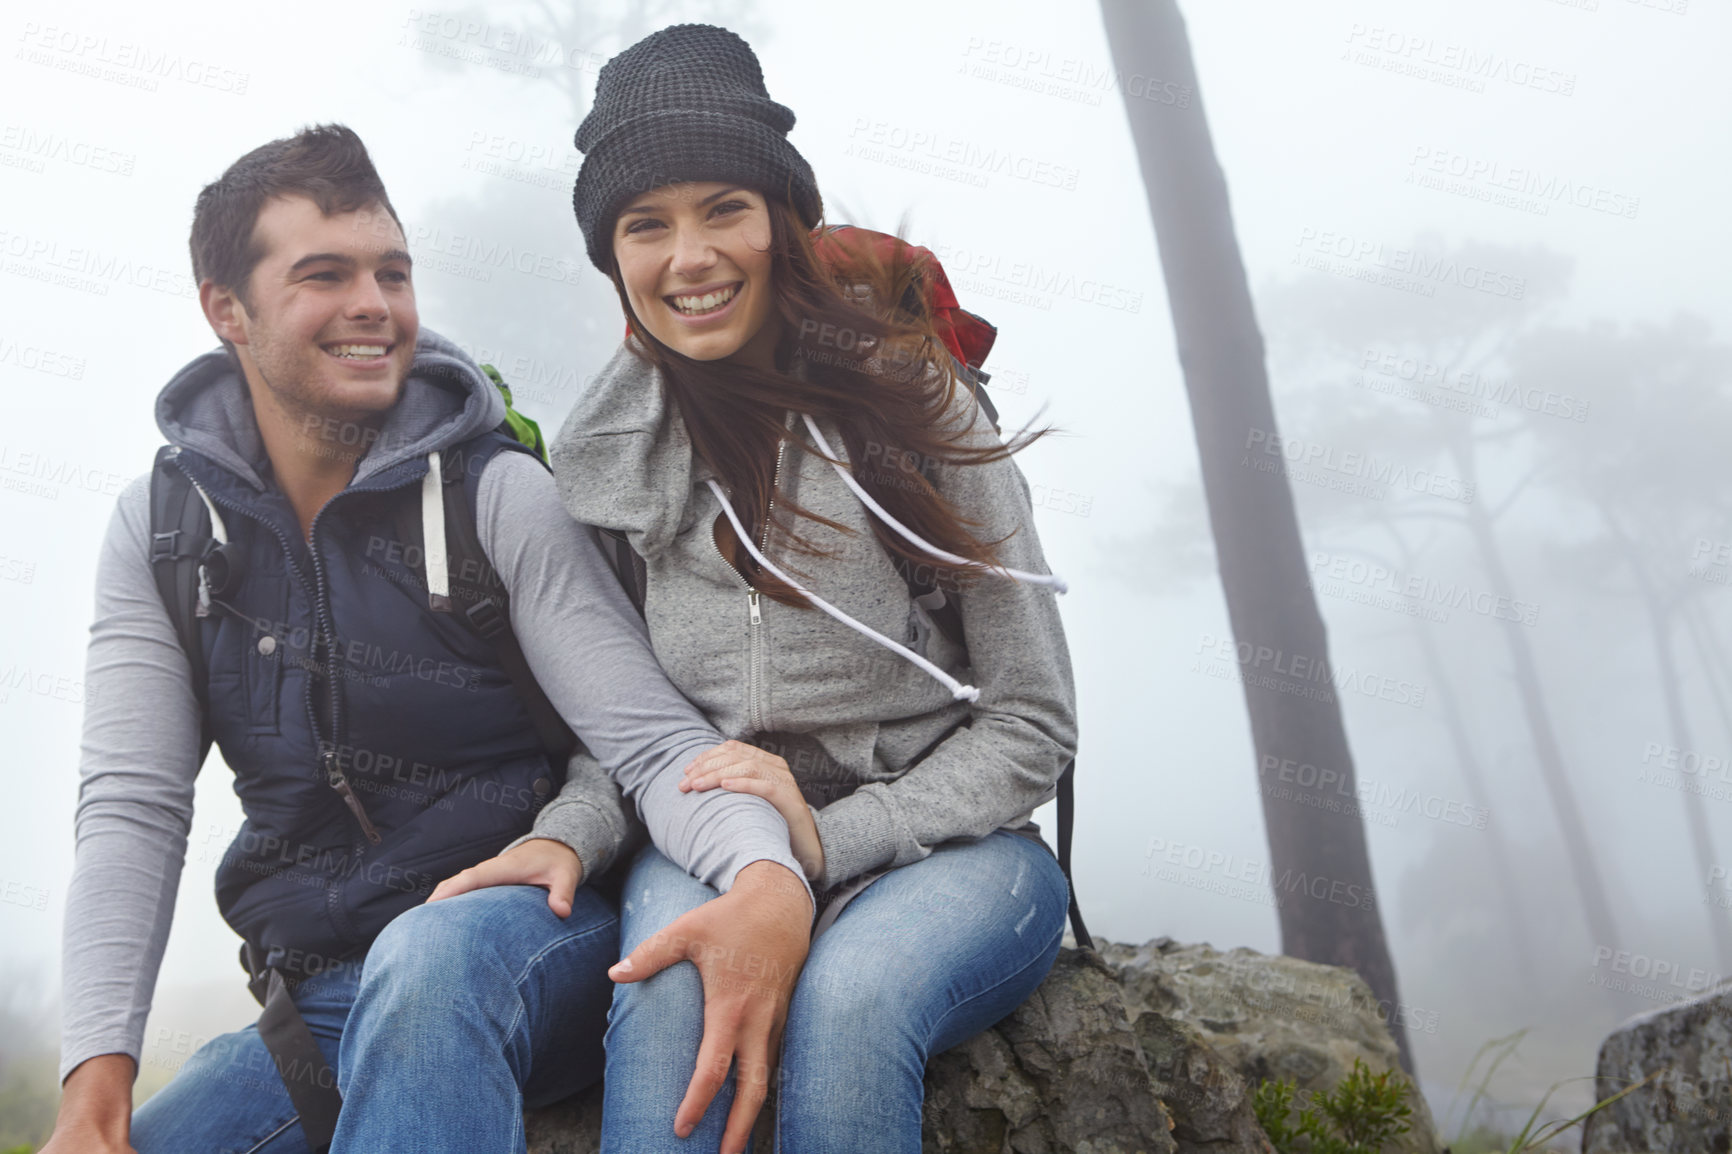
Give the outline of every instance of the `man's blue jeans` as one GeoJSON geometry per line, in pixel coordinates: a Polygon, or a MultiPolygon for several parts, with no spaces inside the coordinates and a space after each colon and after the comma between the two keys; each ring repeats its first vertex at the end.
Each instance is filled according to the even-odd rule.
{"type": "MultiPolygon", "coordinates": [[[[616,913],[589,885],[578,888],[570,917],[561,920],[548,909],[545,889],[511,885],[485,889],[409,910],[386,926],[361,964],[330,969],[299,984],[294,1000],[335,1072],[345,1100],[331,1154],[379,1154],[386,1151],[524,1151],[523,1108],[558,1101],[602,1076],[602,1036],[613,985],[605,970],[620,956],[616,913]]],[[[304,1154],[308,1149],[286,1091],[254,1026],[214,1039],[191,1056],[167,1087],[147,1101],[134,1115],[131,1142],[139,1154],[304,1154]]]]}
{"type": "MultiPolygon", "coordinates": [[[[924,860],[893,870],[855,897],[814,944],[790,1003],[777,1083],[776,1146],[786,1154],[919,1154],[925,1063],[933,1056],[993,1025],[1014,1010],[1043,981],[1057,956],[1069,902],[1065,879],[1050,851],[1025,838],[998,830],[979,842],[945,844],[924,860]]],[[[701,982],[695,965],[683,961],[642,982],[618,986],[609,1015],[602,1154],[716,1154],[733,1099],[732,1075],[688,1140],[676,1138],[672,1123],[695,1067],[704,1021],[701,982]]],[[[651,847],[640,852],[630,870],[621,904],[622,950],[628,952],[682,914],[718,896],[651,847]]],[[[752,980],[749,963],[742,963],[741,980],[752,980]]]]}

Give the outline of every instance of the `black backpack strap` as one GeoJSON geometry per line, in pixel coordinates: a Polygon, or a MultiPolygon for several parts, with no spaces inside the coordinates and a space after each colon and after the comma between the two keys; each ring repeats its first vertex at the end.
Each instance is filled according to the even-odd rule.
{"type": "Polygon", "coordinates": [[[624,533],[617,530],[596,528],[596,537],[603,554],[639,615],[644,615],[647,584],[647,570],[643,559],[630,544],[624,533]]]}
{"type": "MultiPolygon", "coordinates": [[[[521,696],[536,732],[561,780],[571,756],[579,746],[578,739],[537,682],[510,623],[509,594],[480,544],[476,516],[476,497],[481,469],[464,467],[445,470],[444,500],[446,543],[451,573],[480,575],[479,580],[462,582],[480,595],[470,599],[456,597],[447,609],[493,646],[501,666],[521,696]]],[[[497,451],[527,451],[513,441],[497,451]]]]}
{"type": "Polygon", "coordinates": [[[200,767],[212,743],[208,713],[208,668],[200,629],[199,601],[201,565],[214,546],[209,513],[190,478],[174,463],[179,449],[164,445],[156,454],[149,485],[150,535],[150,562],[158,591],[190,666],[191,685],[199,705],[201,721],[200,767]]]}
{"type": "Polygon", "coordinates": [[[249,988],[263,1008],[256,1027],[298,1115],[306,1143],[315,1154],[325,1154],[332,1141],[343,1100],[333,1072],[294,1002],[281,969],[264,966],[262,952],[250,943],[242,943],[241,960],[249,975],[249,988]]]}
{"type": "Polygon", "coordinates": [[[1081,948],[1094,950],[1094,943],[1084,924],[1071,875],[1071,853],[1074,807],[1074,779],[1075,759],[1066,764],[1057,785],[1058,834],[1058,862],[1066,880],[1069,897],[1068,913],[1076,943],[1081,948]]]}

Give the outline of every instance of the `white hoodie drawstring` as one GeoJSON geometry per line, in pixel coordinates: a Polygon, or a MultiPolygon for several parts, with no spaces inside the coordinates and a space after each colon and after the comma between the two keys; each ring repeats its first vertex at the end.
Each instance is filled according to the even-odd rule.
{"type": "Polygon", "coordinates": [[[906,540],[934,557],[956,565],[991,573],[1033,585],[1049,586],[1061,594],[1068,591],[1068,584],[1056,574],[1037,574],[1001,566],[990,566],[945,551],[924,540],[887,512],[858,482],[849,470],[842,465],[811,415],[805,413],[804,418],[807,429],[843,481],[868,508],[906,540]]]}
{"type": "Polygon", "coordinates": [[[909,660],[948,688],[955,700],[972,702],[978,700],[979,688],[961,683],[927,659],[844,613],[805,588],[774,565],[755,546],[741,524],[723,489],[713,478],[706,482],[716,496],[739,541],[758,564],[791,587],[832,618],[909,660]]]}
{"type": "Polygon", "coordinates": [[[427,454],[428,468],[422,483],[423,558],[428,588],[430,608],[438,612],[450,612],[451,608],[446,541],[441,456],[437,450],[427,454]]]}

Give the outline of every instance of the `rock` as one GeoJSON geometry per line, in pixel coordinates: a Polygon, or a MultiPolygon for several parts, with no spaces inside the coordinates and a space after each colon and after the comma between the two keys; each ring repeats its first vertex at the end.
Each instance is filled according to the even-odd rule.
{"type": "Polygon", "coordinates": [[[1596,1070],[1596,1097],[1600,1102],[1659,1070],[1659,1077],[1589,1117],[1583,1136],[1583,1154],[1632,1154],[1666,1151],[1687,1151],[1720,1154],[1732,1149],[1732,983],[1681,1004],[1644,1014],[1627,1022],[1603,1041],[1596,1070]]]}
{"type": "MultiPolygon", "coordinates": [[[[1399,1054],[1369,987],[1353,971],[1240,948],[1223,953],[1206,945],[1183,946],[1163,937],[1139,947],[1103,944],[1102,957],[1117,970],[1126,1006],[1165,1099],[1180,1124],[1174,1132],[1182,1150],[1255,1150],[1263,1138],[1250,1112],[1250,1095],[1261,1080],[1290,1079],[1297,1083],[1296,1103],[1303,1105],[1311,1094],[1331,1088],[1362,1058],[1373,1073],[1399,1069],[1399,1054]]],[[[1426,1103],[1417,1092],[1411,1096],[1413,1129],[1390,1149],[1407,1154],[1437,1154],[1439,1147],[1426,1103]]]]}
{"type": "MultiPolygon", "coordinates": [[[[1300,1086],[1299,1098],[1332,1087],[1362,1057],[1375,1072],[1397,1067],[1397,1053],[1368,988],[1350,971],[1240,949],[1224,953],[1161,939],[1139,948],[1103,943],[1100,956],[1064,949],[1042,986],[1006,1020],[929,1062],[921,1149],[931,1154],[1273,1154],[1249,1107],[1252,1088],[1263,1078],[1293,1078],[1300,1086]]],[[[600,1091],[596,1087],[570,1100],[526,1116],[529,1154],[593,1154],[599,1149],[600,1091]]],[[[1438,1154],[1425,1103],[1415,1095],[1415,1129],[1398,1148],[1405,1154],[1438,1154]]],[[[754,1134],[754,1151],[770,1152],[768,1106],[754,1134]]]]}
{"type": "Polygon", "coordinates": [[[927,1071],[923,1154],[1167,1154],[1177,1149],[1169,1131],[1173,1125],[1156,1094],[1138,1042],[1128,1023],[1113,972],[1095,956],[1065,949],[1039,989],[1004,1022],[930,1061],[927,1071]]]}

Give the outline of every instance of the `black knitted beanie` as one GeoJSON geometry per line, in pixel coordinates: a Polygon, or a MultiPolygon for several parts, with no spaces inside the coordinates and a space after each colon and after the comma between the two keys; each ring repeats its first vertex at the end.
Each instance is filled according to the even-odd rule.
{"type": "Polygon", "coordinates": [[[617,214],[638,194],[678,181],[723,181],[740,184],[790,204],[810,229],[820,221],[822,205],[811,168],[785,136],[795,122],[793,111],[769,98],[758,61],[750,46],[733,32],[711,25],[686,24],[662,28],[614,57],[600,70],[593,108],[576,131],[575,146],[586,155],[574,188],[574,208],[592,263],[606,272],[617,214]]]}

